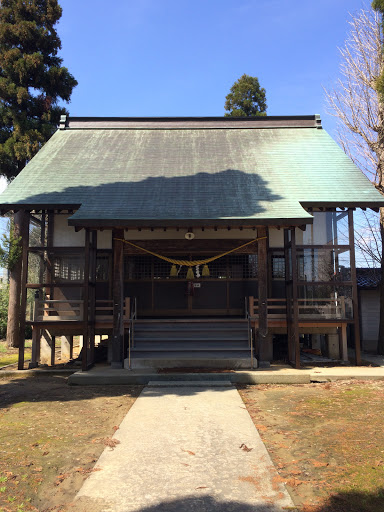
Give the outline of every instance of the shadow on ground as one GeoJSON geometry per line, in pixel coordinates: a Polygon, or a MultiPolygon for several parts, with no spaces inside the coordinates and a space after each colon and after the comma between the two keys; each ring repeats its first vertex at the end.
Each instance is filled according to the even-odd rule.
{"type": "Polygon", "coordinates": [[[340,492],[329,497],[323,505],[313,511],[316,512],[380,512],[384,511],[384,488],[380,488],[373,492],[362,492],[350,491],[340,492]]]}
{"type": "MultiPolygon", "coordinates": [[[[257,505],[250,505],[243,502],[237,502],[219,501],[208,495],[199,497],[193,496],[167,501],[160,504],[138,509],[130,508],[126,512],[281,512],[289,510],[292,512],[299,509],[293,508],[282,508],[272,503],[261,503],[257,505]]],[[[101,503],[99,500],[92,500],[80,498],[77,502],[74,503],[74,507],[68,509],[68,511],[79,512],[87,512],[91,510],[94,512],[102,512],[113,509],[109,508],[112,504],[101,503]]],[[[116,512],[123,512],[123,509],[116,505],[116,512]]]]}
{"type": "MultiPolygon", "coordinates": [[[[47,402],[58,401],[62,402],[71,401],[80,401],[102,396],[107,397],[126,395],[137,397],[145,386],[141,385],[122,384],[110,385],[107,383],[101,385],[73,386],[67,385],[67,376],[37,375],[23,376],[21,371],[20,377],[14,376],[10,377],[2,376],[0,371],[0,408],[8,407],[21,402],[47,402]]],[[[203,387],[196,386],[175,388],[159,387],[146,387],[146,396],[182,395],[182,396],[199,394],[209,388],[218,392],[228,390],[228,387],[215,387],[209,386],[203,387]]]]}
{"type": "Polygon", "coordinates": [[[122,395],[129,395],[137,398],[144,386],[136,385],[117,385],[111,386],[107,385],[99,386],[68,386],[66,376],[43,376],[13,377],[1,376],[0,372],[0,408],[6,408],[21,402],[51,402],[55,401],[64,402],[88,400],[97,397],[112,397],[122,395]]]}

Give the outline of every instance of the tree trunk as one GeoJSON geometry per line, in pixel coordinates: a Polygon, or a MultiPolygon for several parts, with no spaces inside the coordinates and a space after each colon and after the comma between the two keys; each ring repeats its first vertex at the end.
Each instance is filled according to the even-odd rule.
{"type": "MultiPolygon", "coordinates": [[[[377,147],[376,151],[377,159],[377,183],[376,187],[384,196],[384,103],[379,94],[378,103],[378,109],[379,129],[377,135],[377,147]]],[[[380,309],[379,332],[377,351],[379,355],[384,355],[384,207],[380,207],[380,223],[381,245],[381,268],[380,291],[380,309]]],[[[382,58],[381,65],[381,69],[384,69],[384,62],[382,58]]]]}
{"type": "MultiPolygon", "coordinates": [[[[22,269],[22,258],[21,254],[17,262],[9,272],[9,301],[8,312],[7,335],[7,343],[8,347],[19,347],[19,332],[20,310],[21,279],[22,269]]],[[[11,229],[15,238],[20,237],[22,232],[22,225],[25,220],[25,212],[19,211],[14,214],[13,225],[11,225],[11,229]]]]}
{"type": "Polygon", "coordinates": [[[384,355],[384,256],[384,210],[383,206],[380,210],[380,227],[382,250],[381,265],[381,269],[380,292],[380,319],[379,334],[377,351],[379,355],[384,355]]]}

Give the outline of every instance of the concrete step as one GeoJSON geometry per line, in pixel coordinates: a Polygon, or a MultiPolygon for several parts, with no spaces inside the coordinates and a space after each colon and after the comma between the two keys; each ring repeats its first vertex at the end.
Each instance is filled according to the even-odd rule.
{"type": "Polygon", "coordinates": [[[141,333],[134,336],[134,341],[136,345],[150,342],[159,344],[162,343],[184,343],[185,345],[189,345],[199,343],[199,344],[212,343],[216,345],[220,343],[241,343],[243,342],[248,343],[248,337],[240,336],[222,336],[224,337],[216,336],[212,337],[202,336],[198,337],[182,336],[182,335],[170,337],[164,336],[159,337],[149,336],[144,336],[143,337],[141,333]]]}
{"type": "Polygon", "coordinates": [[[135,339],[176,339],[178,338],[194,340],[203,339],[248,339],[248,331],[232,330],[199,331],[179,330],[168,331],[158,330],[154,331],[135,329],[134,333],[135,339]]]}
{"type": "Polygon", "coordinates": [[[148,382],[147,386],[150,387],[232,387],[234,386],[231,381],[227,380],[202,380],[198,381],[194,380],[171,380],[167,381],[157,380],[153,380],[148,382]]]}
{"type": "Polygon", "coordinates": [[[198,341],[194,340],[190,343],[185,343],[185,340],[176,340],[168,341],[168,340],[159,343],[158,340],[143,340],[139,343],[135,339],[135,346],[131,348],[131,351],[142,350],[178,350],[188,352],[192,350],[215,350],[219,351],[226,350],[249,350],[248,340],[240,341],[235,341],[231,340],[224,343],[220,341],[215,343],[209,340],[198,341]]]}
{"type": "Polygon", "coordinates": [[[131,351],[131,358],[135,359],[144,358],[149,358],[156,359],[160,358],[173,359],[204,359],[207,363],[207,360],[216,360],[224,358],[242,358],[250,356],[250,350],[232,350],[234,349],[226,350],[202,350],[198,349],[185,351],[181,350],[147,350],[135,349],[131,351]]]}
{"type": "MultiPolygon", "coordinates": [[[[179,368],[186,368],[223,369],[229,369],[233,370],[242,368],[247,369],[255,368],[258,365],[256,359],[253,360],[253,366],[250,357],[232,357],[208,360],[204,358],[180,358],[166,357],[162,357],[154,358],[153,357],[131,358],[131,369],[179,368]]],[[[129,369],[129,360],[125,359],[124,364],[124,368],[129,369]]]]}
{"type": "Polygon", "coordinates": [[[234,323],[213,323],[205,322],[201,323],[189,322],[179,322],[175,323],[171,322],[159,322],[143,323],[136,320],[134,324],[135,329],[146,330],[150,331],[163,330],[163,331],[168,330],[170,331],[175,330],[194,330],[198,331],[211,330],[235,330],[239,329],[243,330],[247,330],[248,326],[248,323],[243,321],[234,323]]]}

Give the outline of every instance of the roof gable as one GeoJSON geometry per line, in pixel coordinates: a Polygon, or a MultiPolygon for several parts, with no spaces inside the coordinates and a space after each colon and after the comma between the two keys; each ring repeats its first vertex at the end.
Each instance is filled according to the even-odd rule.
{"type": "Polygon", "coordinates": [[[244,220],[253,221],[310,222],[311,216],[302,206],[378,206],[384,204],[383,198],[320,126],[317,116],[295,117],[226,118],[92,119],[79,118],[63,122],[61,127],[0,197],[2,207],[13,205],[44,208],[63,205],[79,208],[70,222],[78,225],[101,221],[127,223],[139,220],[168,221],[189,220],[244,220]]]}

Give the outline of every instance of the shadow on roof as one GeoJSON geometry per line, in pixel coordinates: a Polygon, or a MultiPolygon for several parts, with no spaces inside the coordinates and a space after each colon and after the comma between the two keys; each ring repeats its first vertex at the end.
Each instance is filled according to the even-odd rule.
{"type": "Polygon", "coordinates": [[[256,174],[249,174],[238,170],[228,169],[215,173],[199,173],[195,175],[174,177],[152,177],[139,181],[124,181],[124,178],[116,182],[91,186],[70,186],[59,192],[50,192],[29,196],[22,201],[23,205],[44,208],[66,206],[81,207],[71,219],[78,220],[94,219],[113,220],[155,219],[160,220],[197,219],[250,218],[255,217],[306,216],[304,211],[297,201],[288,201],[270,189],[262,178],[256,174]]]}

